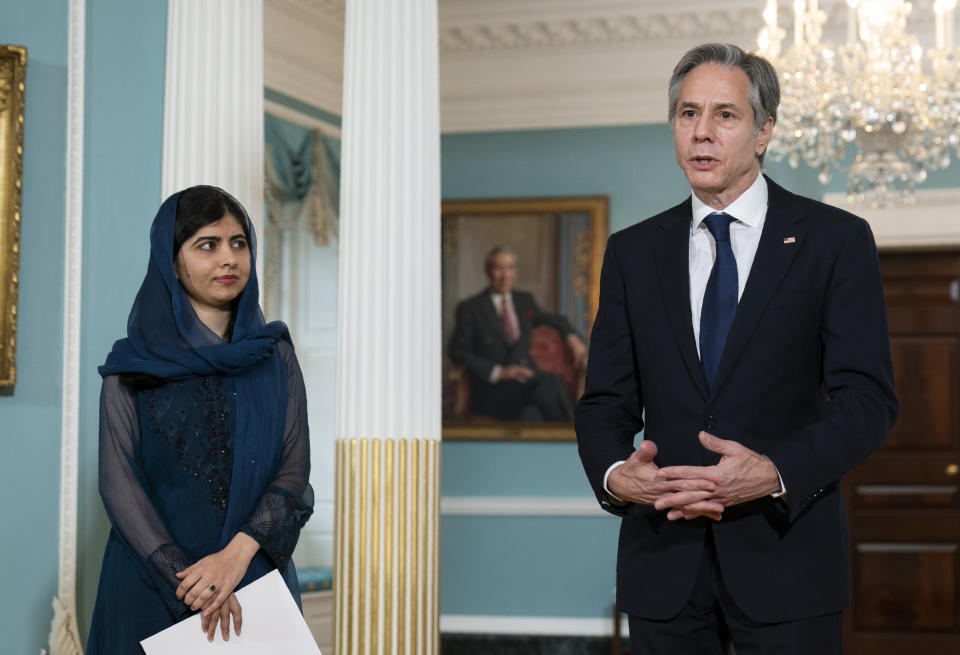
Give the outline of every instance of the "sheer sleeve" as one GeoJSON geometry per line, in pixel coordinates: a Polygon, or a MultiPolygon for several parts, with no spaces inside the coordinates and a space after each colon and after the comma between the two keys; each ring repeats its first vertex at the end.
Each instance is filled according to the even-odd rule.
{"type": "Polygon", "coordinates": [[[139,464],[141,440],[135,393],[120,381],[117,375],[105,377],[102,388],[100,410],[99,453],[99,489],[110,521],[115,531],[143,562],[144,568],[173,617],[177,619],[189,613],[189,607],[176,598],[175,591],[180,582],[174,575],[192,563],[183,549],[175,543],[148,495],[145,478],[139,464]]]}
{"type": "Polygon", "coordinates": [[[279,349],[286,368],[288,401],[281,463],[277,474],[268,486],[256,507],[240,530],[255,539],[270,557],[278,569],[284,570],[298,541],[300,530],[313,512],[313,490],[309,483],[310,463],[309,432],[307,419],[306,394],[302,374],[293,348],[285,342],[280,342],[279,349]]]}

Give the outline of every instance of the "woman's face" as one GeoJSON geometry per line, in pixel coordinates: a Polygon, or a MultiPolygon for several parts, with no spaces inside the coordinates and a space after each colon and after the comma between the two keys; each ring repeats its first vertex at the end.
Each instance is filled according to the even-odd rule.
{"type": "Polygon", "coordinates": [[[195,309],[228,310],[230,302],[238,297],[248,282],[251,266],[249,244],[240,223],[232,214],[227,213],[220,219],[203,227],[184,241],[176,257],[175,268],[177,276],[195,309]]]}

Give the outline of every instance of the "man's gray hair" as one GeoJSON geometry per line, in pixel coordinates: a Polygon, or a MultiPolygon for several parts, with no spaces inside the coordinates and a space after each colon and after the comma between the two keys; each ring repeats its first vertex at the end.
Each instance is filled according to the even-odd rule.
{"type": "MultiPolygon", "coordinates": [[[[780,100],[780,90],[776,70],[765,58],[746,52],[736,45],[716,43],[711,43],[694,47],[686,52],[676,66],[670,80],[668,92],[668,121],[672,124],[675,117],[681,86],[686,75],[695,68],[703,64],[714,63],[744,71],[749,81],[748,101],[754,113],[755,133],[759,133],[770,118],[777,119],[777,111],[780,100]]],[[[759,155],[759,162],[762,166],[765,153],[759,155]]]]}
{"type": "Polygon", "coordinates": [[[501,254],[508,254],[513,256],[516,261],[517,257],[516,253],[509,246],[503,245],[497,245],[490,250],[486,255],[484,259],[484,270],[488,272],[493,262],[493,258],[501,254]]]}

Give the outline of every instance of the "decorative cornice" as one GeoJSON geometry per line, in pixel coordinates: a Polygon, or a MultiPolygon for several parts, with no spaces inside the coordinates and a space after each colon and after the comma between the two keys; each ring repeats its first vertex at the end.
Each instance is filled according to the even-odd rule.
{"type": "Polygon", "coordinates": [[[695,37],[712,38],[758,31],[763,24],[759,0],[756,8],[728,9],[719,8],[704,12],[663,13],[648,15],[630,14],[583,18],[543,20],[448,26],[440,30],[440,48],[442,53],[480,51],[532,47],[562,47],[580,45],[597,45],[695,37]]]}
{"type": "MultiPolygon", "coordinates": [[[[463,132],[657,123],[664,122],[665,89],[673,65],[686,49],[704,41],[725,41],[753,49],[762,21],[763,0],[692,0],[676,5],[628,0],[439,0],[438,15],[440,66],[441,127],[444,132],[463,132]]],[[[265,40],[265,71],[267,86],[336,114],[342,114],[341,100],[344,16],[344,0],[264,0],[267,25],[265,40]]],[[[821,0],[821,6],[843,23],[845,0],[821,0]]],[[[780,0],[781,24],[788,29],[792,14],[789,0],[780,0]]],[[[915,18],[922,20],[922,7],[915,18]]]]}

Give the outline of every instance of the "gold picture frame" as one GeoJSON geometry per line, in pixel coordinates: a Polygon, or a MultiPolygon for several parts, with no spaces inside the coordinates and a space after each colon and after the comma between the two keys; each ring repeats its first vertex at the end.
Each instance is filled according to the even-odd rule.
{"type": "MultiPolygon", "coordinates": [[[[518,255],[516,290],[529,291],[543,312],[562,317],[586,340],[597,312],[602,259],[609,228],[609,199],[605,196],[572,197],[480,200],[445,200],[442,204],[442,227],[443,405],[442,437],[448,440],[479,440],[574,441],[575,434],[572,422],[516,420],[495,420],[474,414],[470,399],[470,384],[483,384],[451,360],[449,350],[452,336],[456,330],[456,309],[459,303],[482,293],[487,281],[484,272],[484,257],[493,245],[506,245],[518,255]]],[[[565,378],[572,400],[582,391],[583,369],[575,373],[576,379],[565,378]]],[[[540,367],[531,342],[530,358],[540,367]]]]}
{"type": "Polygon", "coordinates": [[[25,105],[25,77],[27,62],[27,51],[24,47],[0,44],[0,387],[14,387],[16,380],[16,353],[17,307],[19,275],[19,252],[22,188],[23,146],[25,105]]]}

